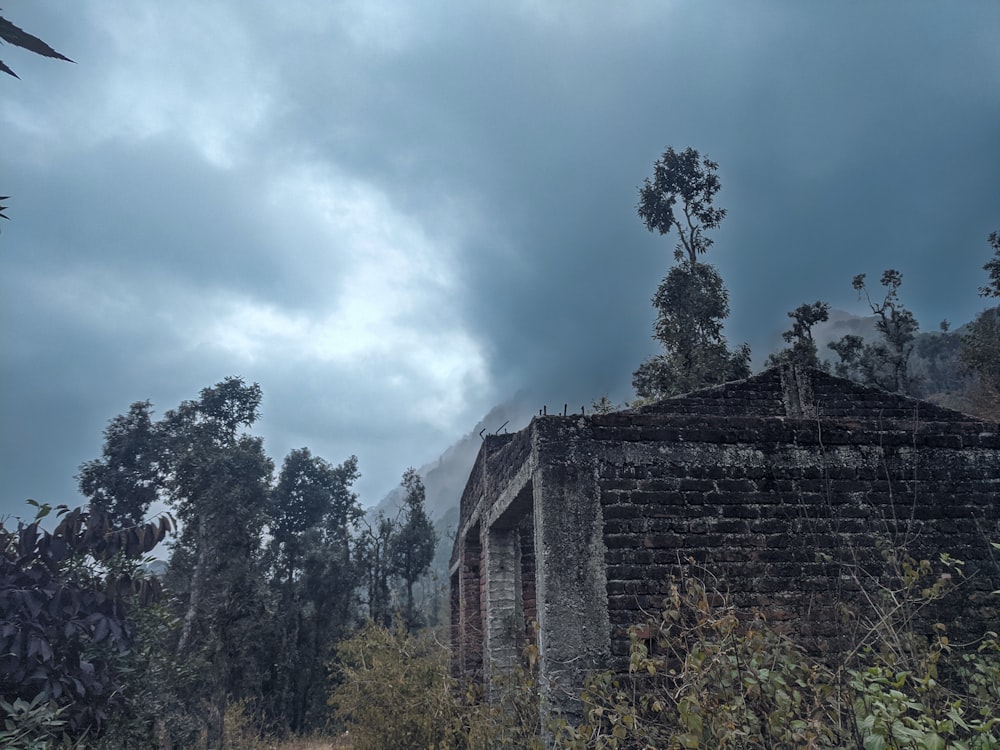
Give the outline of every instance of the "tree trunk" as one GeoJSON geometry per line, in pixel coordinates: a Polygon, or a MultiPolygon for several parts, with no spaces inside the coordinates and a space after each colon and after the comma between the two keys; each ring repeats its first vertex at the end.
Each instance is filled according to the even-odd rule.
{"type": "Polygon", "coordinates": [[[195,569],[193,574],[188,608],[183,621],[182,631],[178,644],[176,655],[179,660],[184,657],[198,611],[203,590],[208,560],[208,547],[205,537],[205,521],[204,516],[199,516],[197,538],[198,550],[195,569]]]}

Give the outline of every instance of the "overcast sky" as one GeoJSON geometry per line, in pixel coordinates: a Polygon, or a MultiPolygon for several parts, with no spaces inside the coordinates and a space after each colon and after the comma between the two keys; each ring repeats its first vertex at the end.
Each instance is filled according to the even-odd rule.
{"type": "Polygon", "coordinates": [[[966,321],[985,306],[975,289],[985,282],[986,236],[1000,224],[1000,2],[722,2],[386,0],[129,0],[6,0],[3,15],[77,62],[56,62],[4,45],[0,56],[22,79],[0,76],[0,195],[12,196],[0,236],[2,355],[0,390],[0,512],[22,513],[24,498],[75,504],[77,467],[100,453],[104,425],[136,400],[152,399],[159,414],[231,374],[260,383],[265,397],[258,431],[278,464],[289,449],[305,446],[334,463],[358,455],[362,501],[372,505],[397,483],[406,467],[431,461],[494,406],[526,387],[542,402],[578,407],[603,394],[628,399],[632,370],[654,351],[650,297],[672,261],[673,239],[650,235],[636,216],[637,189],[667,145],[692,146],[719,162],[725,220],[707,260],[717,264],[731,292],[730,343],[749,342],[758,367],[787,324],[786,311],[817,298],[861,314],[850,278],[894,266],[903,273],[902,295],[926,329],[966,321]]]}

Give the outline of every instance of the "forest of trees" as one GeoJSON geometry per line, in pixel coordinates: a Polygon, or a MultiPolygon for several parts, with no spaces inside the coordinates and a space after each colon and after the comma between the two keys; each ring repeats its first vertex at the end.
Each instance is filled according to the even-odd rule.
{"type": "MultiPolygon", "coordinates": [[[[245,706],[266,733],[307,733],[327,725],[332,678],[329,666],[339,642],[367,620],[414,629],[426,623],[413,589],[430,565],[437,539],[425,511],[422,480],[412,468],[402,478],[406,501],[396,515],[367,519],[351,487],[359,475],[355,456],[333,465],[304,448],[290,452],[278,472],[253,429],[262,397],[260,386],[233,377],[155,418],[150,402],[138,402],[107,425],[102,456],[82,465],[78,479],[89,506],[75,510],[37,506],[37,519],[2,527],[3,567],[0,583],[0,694],[12,713],[19,700],[27,727],[57,736],[105,738],[106,747],[222,747],[229,705],[245,706]],[[54,510],[61,520],[51,532],[41,522],[54,510]],[[152,551],[170,558],[164,571],[147,554],[152,551]]],[[[13,748],[16,737],[0,737],[13,748]]]]}
{"type": "MultiPolygon", "coordinates": [[[[413,468],[403,473],[399,508],[366,513],[352,488],[360,473],[354,455],[335,465],[303,448],[291,451],[278,468],[253,430],[263,396],[261,387],[232,376],[158,416],[149,401],[137,402],[106,426],[102,455],[82,465],[77,479],[88,506],[75,509],[34,503],[35,518],[0,525],[0,709],[5,713],[0,745],[12,748],[83,747],[232,748],[233,716],[253,717],[251,735],[279,737],[341,728],[369,708],[370,695],[355,680],[388,652],[388,664],[428,654],[412,635],[434,630],[445,616],[440,602],[421,599],[439,538],[426,512],[424,482],[413,468]]],[[[673,264],[654,295],[654,336],[664,351],[642,363],[632,376],[637,400],[642,403],[750,375],[750,350],[745,344],[731,349],[723,334],[730,298],[717,268],[703,259],[726,212],[714,204],[721,187],[717,164],[694,149],[667,149],[640,190],[639,216],[650,231],[678,235],[673,264]]],[[[873,317],[877,337],[869,341],[852,333],[828,344],[834,362],[818,349],[813,328],[828,319],[830,305],[819,300],[791,310],[785,348],[770,355],[767,364],[793,363],[823,368],[875,387],[930,398],[990,419],[1000,419],[1000,313],[992,306],[955,332],[943,323],[937,332],[923,333],[901,297],[903,273],[888,268],[875,287],[860,273],[852,284],[873,317]]],[[[984,298],[1000,298],[1000,233],[988,237],[987,281],[978,292],[984,298]]],[[[407,668],[390,680],[413,680],[407,668]]]]}
{"type": "MultiPolygon", "coordinates": [[[[679,152],[669,146],[640,190],[639,215],[649,230],[679,236],[674,252],[675,262],[651,299],[657,314],[653,337],[663,346],[663,353],[644,361],[632,376],[638,404],[749,376],[751,352],[746,344],[731,351],[722,332],[729,310],[729,294],[716,268],[699,260],[714,244],[707,231],[718,228],[727,211],[714,205],[721,187],[717,163],[690,147],[679,152]]],[[[920,332],[918,322],[899,296],[904,275],[896,269],[886,269],[880,278],[881,294],[871,290],[865,273],[854,276],[852,284],[874,320],[877,336],[873,341],[851,333],[827,344],[836,358],[835,362],[820,354],[812,333],[815,326],[829,319],[828,302],[804,303],[788,314],[794,324],[781,336],[789,346],[768,355],[766,366],[791,363],[822,368],[870,386],[927,399],[989,419],[1000,419],[1000,307],[988,307],[967,325],[953,332],[945,320],[937,332],[920,332]]],[[[989,234],[988,243],[993,254],[983,266],[990,280],[978,290],[984,298],[1000,297],[1000,231],[989,234]]]]}

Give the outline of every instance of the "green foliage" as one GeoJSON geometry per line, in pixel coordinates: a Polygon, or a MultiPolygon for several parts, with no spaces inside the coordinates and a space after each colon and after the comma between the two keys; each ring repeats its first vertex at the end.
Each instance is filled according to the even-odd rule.
{"type": "Polygon", "coordinates": [[[162,440],[163,488],[169,501],[185,524],[172,556],[169,576],[183,615],[175,657],[197,671],[199,689],[186,693],[189,702],[201,700],[210,744],[220,744],[224,739],[224,718],[228,701],[259,690],[261,655],[254,653],[261,645],[255,634],[265,603],[261,551],[273,465],[260,438],[244,431],[256,421],[262,396],[258,384],[247,385],[241,378],[229,377],[213,387],[203,389],[198,400],[187,401],[164,415],[157,428],[162,440]]]}
{"type": "MultiPolygon", "coordinates": [[[[82,624],[92,631],[89,643],[80,637],[80,663],[95,667],[81,683],[100,677],[103,692],[114,697],[113,712],[101,704],[104,735],[90,735],[101,750],[123,747],[249,746],[248,736],[314,730],[329,721],[326,700],[331,687],[328,665],[335,655],[335,645],[357,622],[355,591],[358,579],[356,525],[362,513],[351,487],[359,475],[355,456],[335,467],[303,448],[289,453],[277,481],[272,484],[273,464],[264,451],[262,440],[250,432],[258,416],[262,395],[260,387],[231,376],[154,420],[150,402],[139,402],[108,424],[101,457],[80,467],[80,487],[90,499],[90,510],[67,514],[67,522],[92,519],[91,563],[69,559],[60,570],[86,590],[103,594],[102,607],[117,606],[105,585],[128,589],[121,581],[133,582],[137,593],[160,587],[156,579],[144,582],[139,565],[127,559],[163,537],[159,525],[150,533],[140,521],[153,500],[167,503],[183,523],[164,580],[168,596],[162,606],[130,607],[128,624],[120,627],[94,613],[82,624]],[[234,716],[254,717],[234,729],[234,716]]],[[[14,638],[14,650],[47,659],[46,641],[29,639],[0,621],[0,646],[14,638]]],[[[88,706],[74,681],[61,689],[75,703],[59,718],[74,728],[75,714],[88,706]]],[[[0,595],[0,602],[36,607],[34,596],[0,595]]],[[[29,699],[38,685],[26,684],[20,697],[29,699]]],[[[0,653],[0,668],[13,659],[0,653]]],[[[383,566],[388,572],[389,556],[383,548],[383,566]]],[[[42,534],[32,526],[24,534],[42,534]]],[[[39,517],[52,510],[41,506],[39,517]]]]}
{"type": "Polygon", "coordinates": [[[62,716],[66,709],[49,700],[44,692],[39,692],[30,702],[20,698],[9,701],[0,699],[0,711],[3,715],[3,725],[0,729],[0,746],[6,750],[53,750],[57,748],[83,747],[82,743],[73,743],[66,734],[67,722],[62,716]]]}
{"type": "Polygon", "coordinates": [[[39,695],[63,709],[60,718],[72,734],[99,733],[112,707],[123,702],[121,660],[134,645],[134,625],[129,616],[134,605],[143,605],[160,596],[160,586],[157,580],[145,576],[135,561],[153,549],[173,526],[166,516],[155,522],[119,529],[113,527],[106,513],[58,507],[59,522],[51,532],[41,527],[40,522],[53,508],[30,501],[37,509],[36,517],[31,523],[18,522],[15,528],[0,524],[0,695],[9,702],[20,699],[34,703],[39,695]]]}
{"type": "MultiPolygon", "coordinates": [[[[969,327],[968,333],[962,337],[962,348],[961,357],[964,365],[978,377],[979,399],[983,406],[982,412],[987,418],[1000,419],[1000,345],[1000,307],[995,307],[984,310],[969,327]]],[[[1000,232],[992,232],[989,237],[989,243],[995,254],[983,267],[989,275],[991,281],[979,289],[980,295],[984,297],[1000,297],[1000,232]]]]}
{"type": "Polygon", "coordinates": [[[356,457],[352,456],[339,466],[334,467],[321,458],[312,455],[307,447],[291,451],[285,459],[278,481],[271,493],[270,527],[278,544],[286,546],[286,556],[297,557],[296,551],[287,549],[287,545],[293,544],[296,536],[316,527],[343,529],[344,525],[356,519],[358,514],[357,497],[349,488],[359,476],[356,457]]]}
{"type": "Polygon", "coordinates": [[[689,147],[680,152],[669,146],[661,158],[655,162],[653,179],[646,178],[640,192],[639,215],[650,231],[656,230],[663,236],[675,229],[680,237],[674,254],[677,260],[687,259],[691,264],[697,263],[697,254],[706,252],[714,242],[704,234],[704,230],[717,228],[726,214],[725,210],[713,206],[714,197],[722,187],[717,174],[718,164],[707,157],[701,157],[698,151],[689,147]],[[682,205],[677,207],[678,197],[682,205]]]}
{"type": "Polygon", "coordinates": [[[161,601],[157,603],[135,608],[130,616],[136,630],[132,648],[118,659],[117,668],[123,679],[119,689],[122,700],[110,714],[105,732],[91,745],[94,750],[116,750],[120,748],[156,747],[166,737],[176,744],[195,736],[201,725],[188,715],[186,703],[178,696],[177,686],[189,684],[187,663],[175,661],[173,652],[179,621],[171,614],[168,603],[161,601]]]}
{"type": "Polygon", "coordinates": [[[937,642],[923,654],[925,669],[916,672],[880,663],[849,672],[849,685],[852,690],[857,725],[865,750],[902,750],[913,747],[930,749],[989,750],[1000,747],[1000,649],[995,639],[988,639],[973,653],[963,653],[956,664],[939,664],[951,650],[947,637],[941,634],[937,642]],[[963,690],[951,690],[938,680],[938,669],[946,665],[954,670],[953,679],[965,685],[963,690]]]}
{"type": "Polygon", "coordinates": [[[602,395],[599,399],[591,400],[591,411],[595,414],[608,414],[619,410],[624,407],[619,406],[609,399],[607,395],[602,395]]]}
{"type": "Polygon", "coordinates": [[[353,750],[379,750],[396,747],[402,750],[541,750],[537,686],[529,669],[517,669],[495,681],[493,701],[485,702],[480,690],[473,686],[463,686],[448,675],[449,651],[433,631],[426,630],[413,634],[398,626],[395,630],[371,623],[367,627],[341,643],[338,649],[337,671],[340,682],[330,700],[335,716],[346,725],[353,750]]]}
{"type": "Polygon", "coordinates": [[[149,402],[134,403],[128,414],[114,419],[106,431],[102,457],[81,467],[81,486],[91,498],[91,507],[110,511],[119,521],[141,516],[153,498],[169,503],[185,525],[174,545],[167,577],[171,595],[167,609],[148,612],[141,641],[124,662],[137,673],[128,688],[148,709],[118,712],[114,734],[120,745],[147,746],[165,738],[184,747],[202,734],[212,746],[225,742],[229,700],[256,699],[254,711],[282,728],[301,727],[323,710],[326,674],[324,663],[348,620],[351,600],[350,528],[359,511],[349,487],[357,475],[356,458],[334,468],[304,449],[290,453],[277,486],[271,487],[273,464],[264,451],[262,440],[248,431],[256,421],[262,396],[259,386],[229,377],[153,421],[149,402]],[[270,543],[265,545],[265,527],[271,531],[270,543]]]}
{"type": "Polygon", "coordinates": [[[891,392],[913,393],[917,381],[911,374],[908,367],[918,326],[916,319],[910,311],[904,307],[899,299],[898,290],[902,282],[902,275],[893,269],[886,269],[879,282],[886,290],[884,298],[877,302],[872,300],[863,274],[855,275],[852,286],[866,301],[876,319],[876,328],[882,336],[880,341],[868,344],[857,335],[848,335],[828,345],[839,355],[840,362],[834,366],[836,374],[842,377],[848,377],[891,392]]]}
{"type": "Polygon", "coordinates": [[[271,649],[263,677],[261,705],[268,720],[279,727],[299,732],[324,724],[326,716],[326,697],[329,692],[327,661],[333,657],[336,640],[343,636],[353,618],[353,589],[357,571],[350,553],[350,535],[362,513],[355,494],[349,489],[358,476],[356,458],[352,456],[336,468],[303,448],[289,453],[271,497],[270,524],[272,537],[266,553],[270,614],[261,625],[261,635],[271,649]]]}
{"type": "Polygon", "coordinates": [[[919,376],[921,397],[939,399],[946,395],[960,396],[968,390],[970,378],[966,367],[961,363],[962,345],[962,336],[954,332],[942,330],[917,334],[916,340],[915,356],[911,362],[911,369],[919,376]]]}
{"type": "Polygon", "coordinates": [[[751,748],[828,746],[843,722],[832,674],[758,616],[746,623],[724,599],[707,591],[699,581],[690,578],[674,582],[658,619],[631,630],[632,644],[628,675],[599,674],[591,679],[583,696],[588,718],[584,725],[563,732],[560,740],[566,748],[751,748]]]}
{"type": "Polygon", "coordinates": [[[406,491],[402,520],[388,547],[389,572],[402,580],[406,590],[406,597],[403,613],[404,622],[411,631],[420,625],[419,616],[414,603],[413,588],[417,580],[426,573],[433,559],[437,540],[436,534],[424,507],[425,499],[425,490],[422,480],[413,467],[406,469],[401,484],[406,491]]]}
{"type": "Polygon", "coordinates": [[[366,594],[368,617],[372,622],[388,627],[392,619],[392,608],[390,582],[391,571],[389,553],[397,528],[396,522],[379,511],[371,522],[364,518],[359,521],[361,529],[355,548],[355,555],[358,567],[362,572],[366,594]]]}
{"type": "Polygon", "coordinates": [[[665,235],[676,229],[679,239],[674,256],[678,262],[663,280],[652,300],[658,314],[653,336],[664,346],[664,353],[644,361],[633,375],[633,387],[641,399],[660,399],[699,388],[749,376],[750,350],[745,344],[735,351],[729,351],[722,329],[729,312],[728,293],[715,267],[698,261],[698,255],[706,252],[713,242],[704,231],[718,227],[726,210],[714,207],[713,200],[722,185],[716,173],[719,165],[690,148],[678,153],[670,146],[655,164],[653,180],[647,178],[640,192],[639,214],[649,230],[665,235]]]}
{"type": "Polygon", "coordinates": [[[415,469],[409,468],[404,474],[401,484],[405,491],[403,503],[394,519],[378,511],[371,520],[361,519],[361,529],[356,548],[356,556],[365,583],[369,619],[376,623],[387,626],[393,621],[394,608],[405,626],[412,630],[422,625],[422,615],[414,597],[414,586],[429,570],[434,558],[437,541],[437,533],[424,508],[425,488],[415,469]],[[403,602],[394,604],[401,584],[403,602]]]}
{"type": "Polygon", "coordinates": [[[329,700],[336,715],[348,728],[354,750],[381,750],[385,748],[443,748],[462,747],[457,742],[456,729],[460,724],[460,706],[454,692],[454,685],[447,672],[447,649],[433,640],[431,633],[425,632],[415,637],[401,628],[390,630],[379,625],[371,624],[339,645],[338,652],[338,675],[341,683],[329,700]]]}
{"type": "Polygon", "coordinates": [[[652,301],[658,312],[654,336],[664,345],[665,353],[644,361],[633,375],[633,387],[639,397],[658,399],[749,376],[750,351],[746,345],[735,351],[729,351],[723,332],[723,324],[729,313],[728,294],[714,266],[685,260],[672,268],[658,289],[652,301]]]}
{"type": "Polygon", "coordinates": [[[792,346],[768,356],[767,366],[773,366],[787,363],[813,367],[820,367],[817,348],[812,335],[812,327],[829,319],[829,304],[820,301],[810,304],[804,304],[787,314],[794,321],[791,329],[782,333],[782,338],[792,346]]]}
{"type": "Polygon", "coordinates": [[[994,253],[994,255],[983,267],[987,272],[990,278],[989,282],[979,290],[980,296],[987,297],[1000,297],[1000,232],[994,231],[989,235],[988,240],[990,246],[994,253]]]}
{"type": "Polygon", "coordinates": [[[629,674],[600,673],[592,677],[583,696],[588,721],[578,727],[561,726],[556,733],[556,747],[573,748],[853,748],[901,750],[915,748],[1000,748],[1000,645],[993,631],[972,644],[952,645],[942,624],[934,624],[928,634],[918,630],[916,613],[945,596],[961,571],[961,563],[943,554],[938,569],[926,560],[917,561],[888,547],[882,554],[893,575],[881,582],[853,573],[866,584],[868,603],[844,627],[857,635],[853,655],[839,667],[817,660],[770,626],[761,613],[741,614],[722,597],[691,577],[674,582],[658,618],[632,629],[629,674]]]}
{"type": "Polygon", "coordinates": [[[127,525],[141,524],[152,502],[157,499],[161,451],[160,440],[151,418],[152,404],[148,401],[133,403],[128,413],[114,418],[105,430],[102,457],[83,464],[78,478],[81,494],[89,498],[92,507],[107,513],[117,522],[127,525]]]}
{"type": "MultiPolygon", "coordinates": [[[[967,333],[961,337],[961,361],[974,378],[970,410],[987,419],[1000,420],[1000,306],[985,309],[969,327],[967,333]]],[[[988,283],[979,289],[980,297],[1000,297],[1000,232],[992,232],[988,237],[993,256],[983,267],[990,279],[988,283]]]]}
{"type": "Polygon", "coordinates": [[[963,363],[994,388],[1000,390],[1000,307],[993,307],[982,312],[969,327],[968,332],[962,339],[963,350],[961,355],[963,363]]]}

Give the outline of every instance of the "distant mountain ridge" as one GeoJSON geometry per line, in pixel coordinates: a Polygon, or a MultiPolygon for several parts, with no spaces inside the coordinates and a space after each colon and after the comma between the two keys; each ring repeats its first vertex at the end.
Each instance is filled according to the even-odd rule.
{"type": "MultiPolygon", "coordinates": [[[[526,426],[535,412],[529,405],[530,399],[526,391],[520,391],[509,400],[492,408],[475,426],[472,430],[446,449],[439,458],[418,468],[418,472],[423,480],[426,492],[426,510],[434,522],[444,519],[453,508],[457,508],[461,496],[482,442],[482,435],[499,431],[515,432],[526,426]]],[[[396,487],[380,500],[375,508],[391,516],[402,502],[404,496],[402,487],[396,487]]]]}

